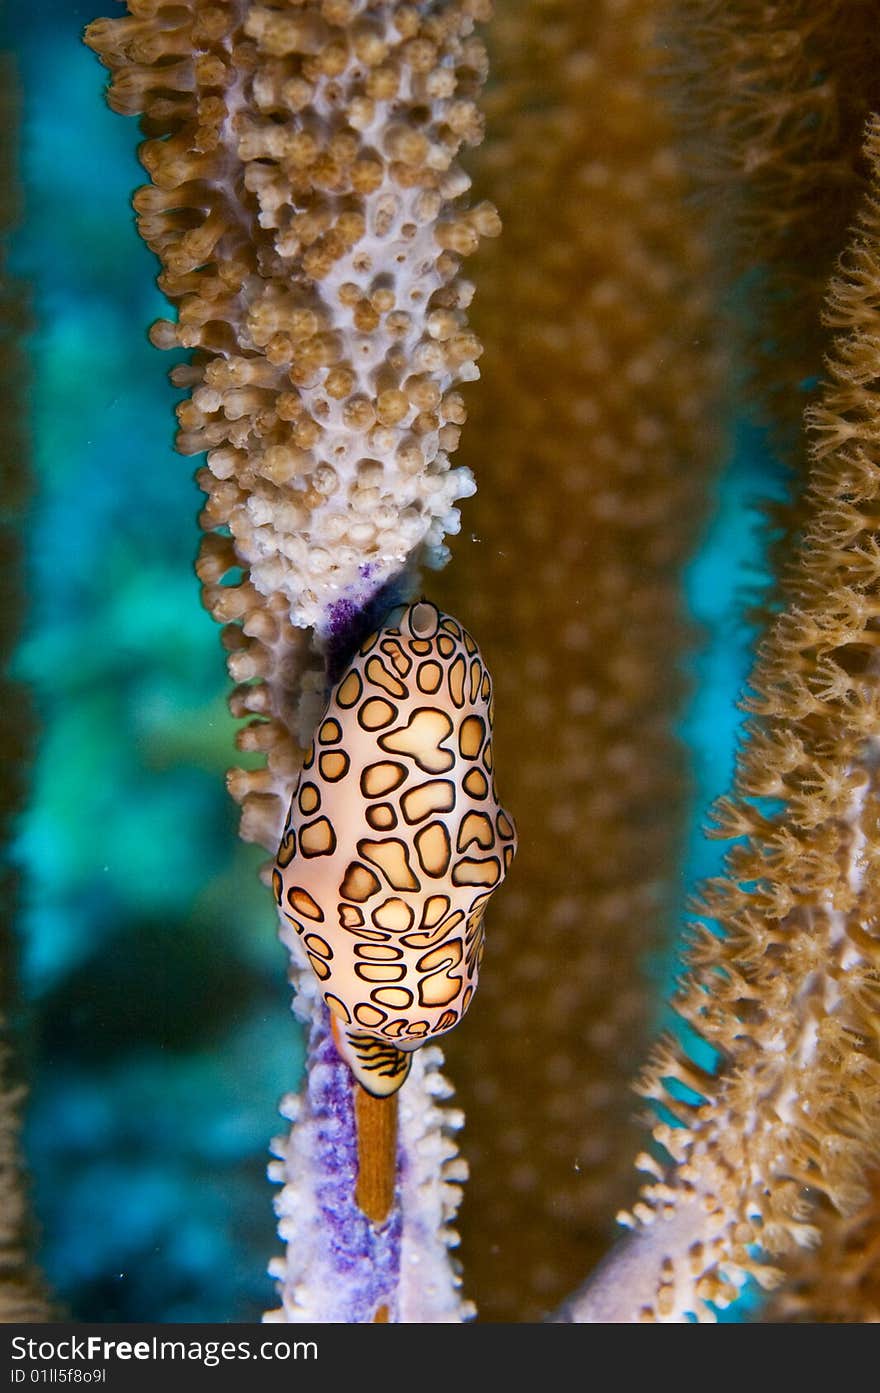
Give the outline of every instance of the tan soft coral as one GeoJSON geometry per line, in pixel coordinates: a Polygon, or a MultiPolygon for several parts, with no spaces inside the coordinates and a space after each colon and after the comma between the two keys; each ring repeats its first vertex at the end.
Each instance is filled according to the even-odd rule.
{"type": "Polygon", "coordinates": [[[864,0],[781,0],[769,5],[760,0],[681,0],[671,9],[665,33],[674,50],[670,84],[689,135],[688,156],[711,216],[720,280],[731,290],[745,357],[743,406],[772,428],[776,444],[799,466],[804,462],[800,428],[806,385],[818,378],[829,340],[820,318],[826,287],[864,192],[867,172],[861,143],[865,119],[880,106],[880,43],[874,6],[864,0]]]}
{"type": "MultiPolygon", "coordinates": [[[[876,1027],[880,995],[880,801],[877,748],[880,735],[880,667],[877,660],[880,577],[877,519],[880,478],[876,408],[880,231],[880,121],[873,119],[864,151],[872,188],[857,233],[828,294],[828,324],[836,333],[821,401],[808,415],[812,466],[803,541],[785,582],[787,604],[761,648],[747,703],[754,716],[738,765],[735,796],[718,805],[718,833],[739,839],[727,855],[726,874],[703,888],[703,910],[714,925],[696,931],[677,1010],[721,1058],[717,1075],[699,1069],[680,1046],[662,1046],[641,1087],[674,1121],[659,1123],[654,1134],[673,1161],[645,1191],[632,1219],[638,1233],[653,1230],[658,1252],[663,1250],[663,1221],[685,1209],[702,1215],[692,1240],[704,1246],[668,1311],[655,1302],[647,1313],[680,1320],[685,1310],[707,1315],[706,1300],[725,1303],[745,1275],[768,1276],[757,1250],[780,1263],[820,1237],[823,1212],[850,1216],[870,1249],[866,1219],[880,1151],[880,1050],[876,1027]]],[[[838,1225],[837,1253],[848,1247],[838,1225]]]]}
{"type": "Polygon", "coordinates": [[[467,531],[435,589],[479,633],[497,682],[499,761],[521,834],[519,860],[496,913],[491,910],[480,998],[466,1028],[449,1036],[446,1052],[469,1118],[463,1141],[473,1170],[462,1214],[463,1257],[477,1307],[487,1319],[533,1319],[549,1308],[607,1245],[638,1141],[629,1086],[649,1029],[645,958],[660,944],[675,887],[668,873],[682,836],[683,760],[669,728],[682,691],[676,663],[683,640],[679,569],[694,539],[717,440],[709,419],[719,365],[710,339],[706,246],[686,201],[687,186],[656,74],[655,6],[645,0],[577,5],[554,0],[520,0],[500,6],[488,36],[494,82],[487,95],[488,140],[469,160],[477,190],[499,204],[505,235],[481,258],[474,321],[487,350],[461,455],[480,473],[481,489],[469,505],[467,531]]]}
{"type": "Polygon", "coordinates": [[[866,1200],[852,1213],[843,1215],[827,1206],[817,1217],[822,1236],[821,1244],[796,1254],[786,1265],[786,1282],[769,1303],[763,1319],[774,1322],[880,1323],[880,1170],[870,1173],[866,1200]]]}
{"type": "Polygon", "coordinates": [[[437,8],[375,0],[309,0],[295,5],[231,0],[130,0],[128,18],[94,21],[85,37],[114,75],[108,100],[120,113],[140,113],[148,139],[139,152],[152,181],[134,196],[140,232],[163,263],[159,283],[179,314],[154,326],[154,343],[193,350],[192,362],[171,374],[190,393],[179,407],[179,450],[209,453],[198,480],[207,494],[199,568],[207,607],[226,628],[235,715],[255,718],[239,737],[242,749],[268,753],[268,770],[234,771],[229,787],[244,802],[243,835],[275,850],[293,774],[312,718],[322,664],[308,653],[300,628],[327,630],[339,608],[352,612],[409,563],[444,560],[443,535],[459,527],[456,500],[474,491],[470,472],[450,467],[466,412],[457,385],[477,377],[480,345],[465,315],[474,288],[459,275],[462,258],[500,227],[491,205],[465,206],[469,181],[455,160],[461,148],[482,138],[482,120],[475,100],[485,76],[487,55],[473,25],[488,16],[488,0],[453,0],[437,8]]]}

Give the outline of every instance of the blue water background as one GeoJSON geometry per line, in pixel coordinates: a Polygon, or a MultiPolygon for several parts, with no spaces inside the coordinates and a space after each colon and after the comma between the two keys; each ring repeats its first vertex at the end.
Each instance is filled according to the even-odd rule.
{"type": "Polygon", "coordinates": [[[20,144],[26,215],[13,240],[11,267],[28,286],[35,329],[30,342],[30,413],[36,488],[27,522],[29,617],[16,668],[35,692],[41,731],[31,805],[21,821],[16,853],[24,869],[21,973],[33,1009],[35,1070],[26,1137],[47,1276],[75,1316],[101,1320],[254,1320],[275,1301],[265,1264],[279,1248],[265,1173],[268,1140],[282,1129],[276,1100],[300,1080],[303,1044],[289,1009],[285,954],[276,939],[274,911],[256,875],[263,853],[240,844],[223,771],[236,760],[219,629],[200,606],[192,568],[201,495],[192,479],[194,463],[173,453],[169,357],[150,347],[145,329],[165,308],[154,283],[157,265],[136,234],[129,197],[144,175],[135,159],[136,125],[109,112],[102,95],[106,73],[78,38],[92,7],[44,0],[37,6],[16,6],[13,33],[24,103],[20,144]]]}

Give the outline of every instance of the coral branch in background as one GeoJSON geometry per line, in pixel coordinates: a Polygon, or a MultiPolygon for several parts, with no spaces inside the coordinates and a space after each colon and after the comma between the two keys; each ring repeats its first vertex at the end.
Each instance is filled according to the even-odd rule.
{"type": "Polygon", "coordinates": [[[0,785],[0,827],[3,833],[4,863],[0,869],[0,1323],[50,1320],[52,1310],[46,1286],[32,1259],[33,1233],[20,1140],[21,1114],[24,1093],[10,1040],[20,1035],[19,1007],[16,998],[18,961],[15,920],[18,903],[18,877],[5,858],[11,823],[23,803],[31,752],[34,720],[27,692],[8,672],[23,615],[21,521],[31,484],[25,383],[26,357],[21,341],[29,323],[23,292],[5,266],[5,240],[18,215],[18,188],[13,156],[18,115],[18,81],[10,56],[0,52],[0,395],[0,559],[4,582],[4,601],[0,611],[0,741],[3,775],[0,785]]]}
{"type": "Polygon", "coordinates": [[[689,159],[711,216],[716,266],[733,299],[744,360],[742,407],[771,427],[776,445],[799,470],[805,465],[801,424],[806,384],[817,380],[829,342],[820,317],[826,287],[863,195],[867,173],[862,146],[864,122],[880,105],[880,42],[876,6],[864,0],[782,0],[769,6],[760,0],[681,0],[671,10],[664,34],[673,47],[669,85],[689,138],[689,159]]]}
{"type": "MultiPolygon", "coordinates": [[[[386,581],[412,586],[409,570],[446,559],[443,537],[460,525],[454,501],[474,491],[472,474],[449,464],[466,413],[456,386],[478,377],[479,344],[465,317],[473,288],[459,276],[461,259],[499,229],[497,213],[486,203],[465,207],[469,180],[455,162],[462,145],[479,142],[483,124],[475,100],[486,74],[486,54],[473,25],[488,16],[488,1],[313,0],[259,4],[246,0],[128,0],[129,17],[91,23],[85,37],[112,72],[109,103],[121,113],[140,114],[147,139],[139,154],[153,181],[135,195],[139,230],[162,264],[159,284],[179,315],[153,326],[154,344],[193,350],[192,361],[171,376],[191,393],[178,409],[182,453],[209,452],[198,479],[207,495],[198,568],[205,604],[223,626],[233,681],[232,714],[250,719],[237,738],[242,751],[267,755],[266,768],[232,771],[229,789],[243,803],[242,837],[276,851],[296,772],[322,702],[326,645],[336,643],[386,581]]],[[[325,1265],[308,1249],[309,1193],[317,1206],[331,1156],[345,1152],[341,1137],[354,1138],[354,1107],[343,1112],[325,1075],[326,1013],[304,988],[300,1001],[309,1007],[312,1064],[303,1113],[288,1143],[298,1162],[296,1181],[281,1195],[292,1266],[279,1268],[283,1319],[373,1319],[353,1268],[342,1283],[331,1252],[325,1265]],[[286,1205],[294,1192],[304,1228],[299,1233],[286,1205]],[[315,1258],[305,1273],[298,1266],[306,1250],[315,1258]]],[[[435,1206],[430,1183],[413,1186],[418,1161],[406,1151],[421,1127],[433,1128],[441,1152],[451,1126],[431,1100],[426,1063],[408,1093],[419,1117],[400,1128],[401,1208],[387,1222],[401,1237],[385,1249],[386,1287],[419,1234],[425,1271],[437,1257],[447,1290],[424,1299],[458,1314],[457,1278],[446,1258],[448,1197],[435,1206]]],[[[407,1298],[386,1288],[379,1310],[409,1320],[407,1298]]],[[[371,1267],[374,1235],[357,1249],[362,1277],[371,1267]]],[[[292,936],[293,981],[300,986],[304,954],[292,936]]],[[[458,1193],[437,1171],[434,1186],[458,1193]]]]}
{"type": "MultiPolygon", "coordinates": [[[[880,537],[877,529],[880,465],[877,407],[880,267],[880,119],[873,117],[864,150],[871,191],[855,235],[828,292],[827,323],[836,333],[820,401],[808,414],[811,466],[804,537],[786,582],[787,604],[760,650],[747,704],[753,715],[738,767],[734,796],[718,802],[718,834],[735,839],[726,859],[726,874],[703,887],[702,910],[714,926],[696,928],[676,1009],[719,1055],[718,1071],[708,1072],[671,1040],[658,1049],[641,1087],[663,1110],[654,1134],[672,1162],[644,1159],[656,1176],[633,1211],[634,1241],[659,1253],[657,1297],[628,1318],[712,1316],[707,1302],[725,1306],[747,1274],[771,1281],[797,1251],[816,1242],[828,1214],[839,1270],[814,1264],[812,1284],[818,1311],[829,1311],[828,1282],[838,1284],[837,1311],[848,1281],[850,1320],[874,1311],[865,1264],[877,1247],[875,1207],[880,1128],[880,1048],[876,1026],[880,995],[880,666],[877,655],[880,609],[880,537]],[[702,1218],[684,1245],[676,1246],[677,1216],[696,1209],[702,1218]]],[[[616,1283],[623,1308],[628,1300],[611,1264],[585,1294],[582,1310],[616,1283]]],[[[800,1310],[809,1305],[811,1278],[798,1276],[800,1310]]]]}
{"type": "Polygon", "coordinates": [[[613,1235],[613,1214],[628,1197],[627,1172],[639,1143],[629,1085],[652,1031],[645,958],[662,946],[676,888],[669,870],[681,850],[685,792],[682,753],[670,731],[682,694],[677,661],[688,636],[681,616],[680,567],[695,541],[718,441],[710,419],[718,384],[718,358],[711,342],[706,249],[691,209],[657,72],[656,5],[646,0],[585,5],[555,0],[511,0],[499,7],[489,33],[492,80],[486,108],[491,138],[469,159],[478,192],[499,204],[505,235],[482,267],[473,318],[487,350],[462,453],[482,479],[452,566],[437,579],[441,599],[480,635],[498,694],[497,737],[507,796],[521,832],[518,869],[496,913],[490,910],[480,999],[465,1028],[450,1035],[445,1047],[469,1121],[463,1139],[472,1170],[461,1226],[469,1293],[488,1320],[530,1319],[542,1315],[604,1251],[613,1235]]]}

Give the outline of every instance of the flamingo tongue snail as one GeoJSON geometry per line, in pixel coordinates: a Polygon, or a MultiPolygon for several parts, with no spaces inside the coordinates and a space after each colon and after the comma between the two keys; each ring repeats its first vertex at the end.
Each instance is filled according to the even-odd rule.
{"type": "Polygon", "coordinates": [[[383,627],[367,638],[332,691],[294,791],[272,878],[278,906],[294,928],[332,1014],[336,1046],[364,1090],[379,1098],[396,1093],[408,1074],[412,1051],[455,1026],[473,1000],[483,948],[483,915],[488,900],[505,875],[517,847],[513,821],[498,803],[494,781],[492,741],[493,684],[473,638],[457,621],[423,600],[390,613],[383,627]]]}

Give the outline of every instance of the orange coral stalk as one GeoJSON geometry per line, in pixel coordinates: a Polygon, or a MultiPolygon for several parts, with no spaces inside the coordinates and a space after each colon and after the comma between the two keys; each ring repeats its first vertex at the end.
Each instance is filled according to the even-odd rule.
{"type": "Polygon", "coordinates": [[[393,1202],[395,1185],[397,1134],[397,1095],[381,1098],[372,1095],[355,1082],[355,1108],[357,1123],[358,1153],[358,1172],[355,1195],[358,1206],[373,1223],[382,1224],[388,1217],[393,1202]]]}

